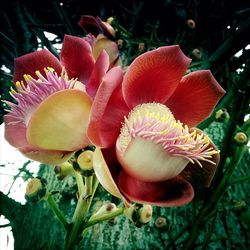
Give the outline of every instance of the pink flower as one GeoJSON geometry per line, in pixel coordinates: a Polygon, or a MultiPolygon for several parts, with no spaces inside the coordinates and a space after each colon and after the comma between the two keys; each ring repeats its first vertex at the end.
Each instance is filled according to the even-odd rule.
{"type": "Polygon", "coordinates": [[[93,58],[91,46],[82,38],[70,36],[65,36],[61,54],[60,61],[47,50],[38,51],[16,58],[14,68],[14,80],[16,88],[11,91],[12,95],[16,102],[14,103],[6,103],[12,108],[4,118],[5,124],[5,137],[8,142],[26,156],[31,159],[50,164],[58,164],[67,160],[75,151],[88,145],[89,141],[86,134],[89,118],[90,109],[92,104],[92,98],[96,88],[104,78],[109,66],[109,59],[106,52],[102,52],[96,60],[93,58]]]}
{"type": "Polygon", "coordinates": [[[97,151],[94,157],[94,166],[97,177],[103,186],[112,194],[125,200],[163,206],[178,206],[183,205],[191,201],[194,195],[193,187],[209,186],[219,160],[219,152],[209,138],[201,131],[193,127],[208,117],[219,100],[226,93],[208,70],[201,70],[184,75],[191,60],[185,56],[178,46],[166,46],[143,54],[134,60],[123,77],[121,69],[116,69],[117,73],[111,82],[103,81],[98,89],[92,106],[88,134],[91,141],[103,149],[97,151]]]}

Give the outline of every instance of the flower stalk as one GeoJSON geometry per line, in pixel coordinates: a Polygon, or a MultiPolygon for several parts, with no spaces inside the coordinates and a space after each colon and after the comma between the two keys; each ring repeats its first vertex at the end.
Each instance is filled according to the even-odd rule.
{"type": "MultiPolygon", "coordinates": [[[[92,202],[93,197],[98,185],[98,182],[94,181],[93,180],[94,176],[88,176],[90,177],[85,177],[85,181],[84,190],[81,194],[79,191],[79,197],[76,209],[75,210],[72,221],[71,228],[68,232],[66,236],[66,240],[65,249],[72,249],[80,242],[81,238],[81,234],[83,230],[83,228],[89,209],[92,202]],[[93,184],[94,182],[94,186],[92,186],[93,184]]],[[[81,188],[81,184],[77,186],[81,188]]],[[[79,176],[77,177],[78,181],[79,181],[79,176]]]]}
{"type": "Polygon", "coordinates": [[[59,208],[53,197],[53,196],[50,192],[50,195],[49,193],[46,200],[51,209],[54,213],[63,226],[65,230],[68,230],[69,225],[65,217],[59,208]]]}

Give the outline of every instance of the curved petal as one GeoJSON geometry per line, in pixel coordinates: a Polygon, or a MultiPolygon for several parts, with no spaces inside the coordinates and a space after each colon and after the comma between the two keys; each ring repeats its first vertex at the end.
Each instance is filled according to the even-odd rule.
{"type": "Polygon", "coordinates": [[[125,100],[129,107],[132,108],[137,105],[142,103],[155,102],[164,103],[172,94],[175,90],[178,84],[186,70],[191,60],[184,55],[179,46],[175,45],[176,46],[171,46],[161,47],[157,49],[143,54],[135,59],[130,66],[124,78],[123,91],[125,100]]]}
{"type": "Polygon", "coordinates": [[[133,138],[130,142],[125,151],[121,150],[120,146],[121,142],[120,141],[121,137],[118,137],[116,145],[116,154],[119,161],[123,168],[128,174],[136,179],[147,182],[157,182],[172,179],[181,173],[186,166],[189,162],[186,158],[180,157],[172,156],[166,152],[162,146],[153,142],[152,141],[140,138],[133,138]]]}
{"type": "Polygon", "coordinates": [[[115,162],[114,159],[116,158],[112,157],[112,153],[113,152],[107,150],[105,153],[109,155],[108,158],[108,165],[103,156],[102,151],[98,148],[96,148],[93,158],[93,165],[95,173],[98,179],[101,184],[108,192],[117,197],[123,199],[123,197],[118,188],[116,184],[110,171],[108,166],[115,168],[115,167],[119,168],[115,162]]]}
{"type": "Polygon", "coordinates": [[[119,180],[118,184],[119,188],[124,196],[128,199],[135,202],[144,203],[148,203],[153,205],[169,207],[174,206],[181,206],[186,204],[192,200],[194,196],[194,192],[192,187],[190,183],[180,177],[177,177],[170,180],[158,182],[146,182],[140,181],[128,175],[125,171],[121,171],[119,176],[119,180]]]}
{"type": "Polygon", "coordinates": [[[100,86],[97,92],[92,106],[89,126],[88,129],[88,135],[92,143],[98,146],[102,147],[106,147],[110,146],[114,144],[119,132],[124,115],[128,113],[128,109],[123,100],[121,93],[120,87],[122,80],[122,71],[120,67],[115,67],[110,70],[105,76],[103,81],[100,86]]]}
{"type": "Polygon", "coordinates": [[[94,16],[88,15],[82,15],[80,18],[79,22],[78,20],[78,24],[86,33],[90,33],[96,36],[103,31],[102,27],[100,23],[94,16]]]}
{"type": "Polygon", "coordinates": [[[175,91],[171,97],[167,100],[166,104],[170,109],[173,113],[176,119],[191,127],[195,126],[209,116],[211,112],[225,92],[224,90],[215,79],[209,70],[199,70],[191,73],[183,77],[180,83],[175,91]]]}
{"type": "Polygon", "coordinates": [[[98,36],[96,41],[94,42],[93,47],[93,55],[95,59],[99,56],[102,51],[104,50],[108,53],[109,57],[109,63],[112,67],[115,64],[119,57],[119,52],[117,44],[114,42],[105,37],[99,38],[99,36],[98,36]]]}
{"type": "Polygon", "coordinates": [[[109,67],[109,57],[106,51],[104,51],[106,50],[102,51],[97,59],[92,73],[89,80],[86,85],[86,90],[89,95],[93,98],[94,97],[99,86],[103,80],[103,78],[107,71],[109,67]]]}
{"type": "Polygon", "coordinates": [[[26,157],[32,160],[37,161],[44,164],[53,165],[60,164],[67,161],[71,157],[74,152],[55,151],[45,150],[37,150],[37,151],[23,148],[25,149],[19,149],[20,152],[26,157]]]}
{"type": "MultiPolygon", "coordinates": [[[[209,162],[204,161],[200,161],[202,165],[202,169],[198,164],[194,163],[196,164],[189,163],[180,175],[184,178],[191,183],[194,188],[205,187],[209,187],[210,184],[216,171],[217,167],[219,163],[220,157],[219,152],[218,154],[214,154],[210,160],[216,164],[213,164],[209,162]]],[[[207,147],[210,147],[217,151],[218,150],[211,140],[210,141],[210,145],[207,147]]],[[[194,128],[199,132],[197,133],[204,133],[198,129],[194,128]]]]}
{"type": "Polygon", "coordinates": [[[62,67],[59,61],[52,53],[47,50],[44,49],[44,50],[33,52],[22,56],[15,59],[14,64],[14,76],[13,80],[14,82],[23,80],[23,76],[24,74],[28,74],[37,79],[37,77],[35,73],[36,70],[39,70],[43,75],[44,69],[45,67],[49,67],[53,68],[60,76],[61,70],[62,72],[62,67]]]}
{"type": "Polygon", "coordinates": [[[78,80],[84,82],[82,83],[87,83],[92,72],[94,65],[94,59],[92,55],[92,50],[90,44],[83,39],[83,38],[71,36],[69,35],[65,35],[62,48],[61,55],[61,61],[66,70],[67,74],[68,74],[69,78],[78,78],[78,80]]]}
{"type": "Polygon", "coordinates": [[[15,120],[9,115],[5,115],[4,118],[5,131],[4,134],[5,138],[9,143],[11,145],[16,148],[25,147],[25,146],[29,146],[29,144],[26,138],[26,131],[27,129],[25,125],[20,123],[16,124],[12,124],[12,122],[15,120]]]}
{"type": "Polygon", "coordinates": [[[73,90],[65,90],[54,93],[43,101],[33,113],[27,127],[27,139],[30,144],[46,150],[53,150],[72,151],[80,149],[88,145],[89,143],[86,135],[91,105],[91,99],[87,94],[79,90],[71,89],[73,90]]]}

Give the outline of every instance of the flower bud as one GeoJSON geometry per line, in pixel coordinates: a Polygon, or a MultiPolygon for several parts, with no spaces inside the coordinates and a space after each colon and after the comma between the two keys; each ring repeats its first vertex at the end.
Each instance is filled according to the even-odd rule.
{"type": "Polygon", "coordinates": [[[63,180],[65,177],[70,176],[73,172],[73,167],[71,163],[67,162],[64,163],[60,165],[56,165],[54,169],[55,174],[56,172],[57,177],[59,180],[63,180]]]}
{"type": "Polygon", "coordinates": [[[94,173],[93,166],[93,156],[95,148],[90,146],[84,149],[79,151],[75,153],[75,160],[72,161],[73,165],[73,168],[81,174],[86,177],[90,176],[94,173]]]}
{"type": "Polygon", "coordinates": [[[151,220],[152,216],[152,211],[153,213],[152,207],[151,205],[143,204],[145,205],[137,204],[133,204],[135,205],[131,205],[128,209],[127,207],[124,211],[125,216],[128,217],[129,220],[133,222],[135,226],[140,227],[145,224],[146,224],[151,220]]]}
{"type": "Polygon", "coordinates": [[[194,20],[190,19],[189,20],[188,19],[186,23],[188,28],[191,29],[195,29],[196,25],[194,20]]]}
{"type": "Polygon", "coordinates": [[[141,42],[140,44],[139,42],[138,48],[139,52],[143,52],[145,49],[145,43],[141,42]]]}
{"type": "Polygon", "coordinates": [[[234,140],[238,146],[242,146],[247,144],[248,140],[248,139],[247,135],[243,132],[239,132],[234,136],[234,140]]]}
{"type": "Polygon", "coordinates": [[[201,53],[200,49],[196,48],[194,50],[193,48],[192,54],[194,58],[194,59],[199,60],[201,60],[202,56],[202,51],[201,53]]]}
{"type": "Polygon", "coordinates": [[[224,109],[219,109],[215,114],[216,121],[217,120],[220,122],[227,122],[230,118],[230,116],[226,109],[222,108],[224,109]]]}
{"type": "Polygon", "coordinates": [[[34,203],[37,202],[46,197],[47,191],[47,182],[45,179],[41,178],[32,178],[28,183],[26,187],[25,198],[27,201],[34,202],[34,203]]]}
{"type": "Polygon", "coordinates": [[[122,39],[118,39],[117,41],[117,45],[120,50],[123,46],[123,40],[122,39]]]}
{"type": "Polygon", "coordinates": [[[155,222],[155,226],[158,228],[163,228],[167,226],[167,221],[165,217],[161,217],[161,216],[157,218],[155,222]]]}
{"type": "Polygon", "coordinates": [[[114,19],[114,17],[110,16],[112,17],[109,17],[106,21],[107,23],[111,25],[114,19]]]}
{"type": "Polygon", "coordinates": [[[95,212],[91,218],[97,217],[97,216],[105,214],[116,211],[118,209],[116,205],[113,203],[109,203],[102,205],[96,213],[95,212]]]}
{"type": "Polygon", "coordinates": [[[144,204],[143,207],[142,206],[139,210],[139,214],[140,216],[139,221],[144,224],[148,223],[151,220],[153,212],[152,206],[147,204],[144,204]]]}

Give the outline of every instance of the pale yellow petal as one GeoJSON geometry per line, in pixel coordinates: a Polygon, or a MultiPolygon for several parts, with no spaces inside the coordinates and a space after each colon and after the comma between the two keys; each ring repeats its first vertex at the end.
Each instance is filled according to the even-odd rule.
{"type": "Polygon", "coordinates": [[[89,96],[80,90],[72,89],[70,90],[64,90],[53,94],[44,100],[33,113],[28,124],[27,131],[27,140],[32,145],[43,149],[69,151],[77,150],[86,146],[89,144],[86,134],[87,127],[89,122],[89,115],[92,101],[89,96]]]}

